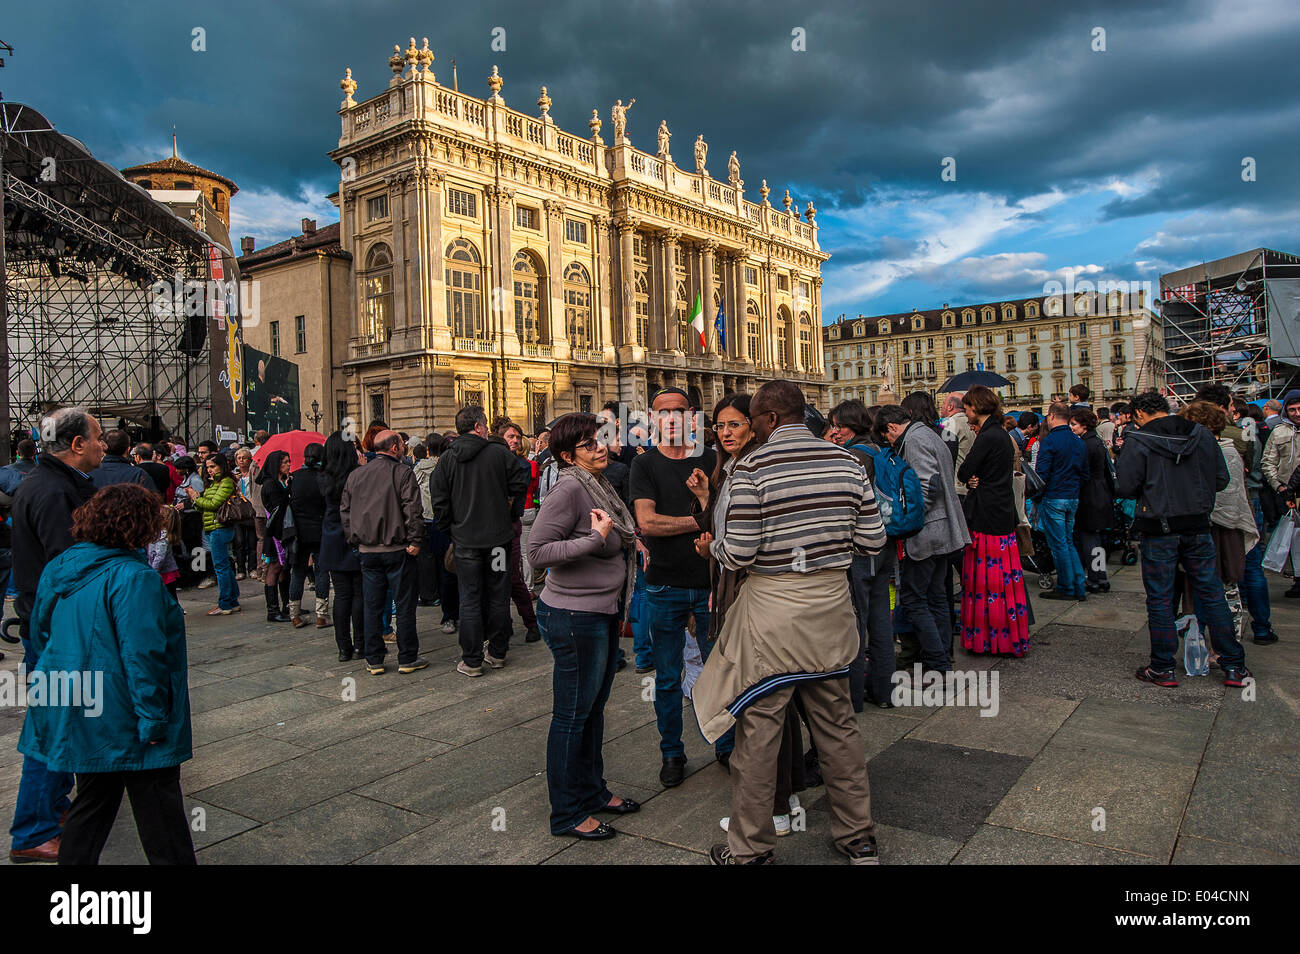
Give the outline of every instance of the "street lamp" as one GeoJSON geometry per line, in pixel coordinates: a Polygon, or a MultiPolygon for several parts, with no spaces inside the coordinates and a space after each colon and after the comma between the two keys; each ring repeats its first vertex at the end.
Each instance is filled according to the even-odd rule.
{"type": "Polygon", "coordinates": [[[318,400],[313,400],[311,404],[311,412],[310,417],[313,422],[313,429],[319,431],[319,422],[323,416],[320,412],[318,400]]]}

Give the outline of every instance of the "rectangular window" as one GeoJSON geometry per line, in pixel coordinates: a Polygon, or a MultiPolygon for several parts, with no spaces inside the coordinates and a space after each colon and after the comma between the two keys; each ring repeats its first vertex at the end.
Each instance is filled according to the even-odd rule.
{"type": "Polygon", "coordinates": [[[336,401],[336,419],[334,423],[339,427],[342,427],[342,422],[348,417],[347,408],[347,400],[341,399],[336,401]]]}
{"type": "Polygon", "coordinates": [[[953,346],[953,336],[946,336],[946,347],[950,350],[953,346]]]}
{"type": "Polygon", "coordinates": [[[1079,334],[1082,338],[1087,336],[1087,326],[1086,322],[1079,322],[1079,334]]]}
{"type": "Polygon", "coordinates": [[[371,407],[371,416],[372,420],[386,420],[385,407],[385,397],[383,392],[372,392],[370,395],[371,407]]]}
{"type": "Polygon", "coordinates": [[[388,206],[388,198],[387,194],[374,197],[367,200],[367,217],[368,221],[373,221],[387,219],[389,215],[388,206]]]}
{"type": "Polygon", "coordinates": [[[753,286],[757,286],[758,283],[757,272],[756,268],[746,266],[744,270],[745,284],[753,286]]]}
{"type": "Polygon", "coordinates": [[[1113,347],[1113,360],[1116,362],[1122,362],[1124,359],[1124,348],[1123,344],[1115,344],[1113,347]]]}
{"type": "Polygon", "coordinates": [[[450,213],[475,219],[477,213],[476,202],[476,194],[456,189],[448,189],[448,209],[450,213]]]}
{"type": "Polygon", "coordinates": [[[1028,333],[1028,341],[1037,341],[1037,336],[1036,329],[1031,329],[1028,333]]]}
{"type": "Polygon", "coordinates": [[[935,375],[935,362],[931,360],[932,361],[928,361],[928,375],[935,375]]]}
{"type": "Polygon", "coordinates": [[[647,260],[645,240],[638,232],[633,237],[633,256],[635,261],[644,262],[647,260]]]}
{"type": "Polygon", "coordinates": [[[953,358],[948,358],[946,362],[946,371],[950,373],[954,372],[955,368],[955,362],[953,358]]]}
{"type": "Polygon", "coordinates": [[[271,355],[276,357],[280,356],[280,339],[279,320],[270,322],[271,355]]]}
{"type": "Polygon", "coordinates": [[[1117,334],[1121,333],[1122,329],[1122,321],[1119,319],[1114,319],[1112,322],[1112,333],[1117,334]]]}
{"type": "Polygon", "coordinates": [[[778,273],[777,278],[777,286],[778,290],[787,291],[789,290],[789,277],[784,274],[778,273]]]}
{"type": "Polygon", "coordinates": [[[300,315],[295,317],[295,341],[297,353],[305,353],[307,350],[307,339],[305,321],[305,316],[300,315]]]}
{"type": "Polygon", "coordinates": [[[800,296],[804,299],[810,299],[811,295],[811,287],[809,283],[805,282],[800,282],[799,288],[800,296]]]}
{"type": "Polygon", "coordinates": [[[533,230],[538,230],[538,211],[534,208],[519,205],[516,209],[516,226],[522,228],[533,230]]]}
{"type": "Polygon", "coordinates": [[[1085,366],[1090,364],[1089,348],[1084,347],[1079,350],[1079,359],[1081,364],[1085,366]]]}
{"type": "Polygon", "coordinates": [[[973,347],[973,336],[967,333],[966,338],[966,347],[973,347]]]}
{"type": "Polygon", "coordinates": [[[1008,353],[1006,356],[1006,370],[1010,372],[1016,370],[1016,357],[1014,353],[1008,353]]]}
{"type": "Polygon", "coordinates": [[[592,411],[592,395],[588,394],[583,394],[579,396],[579,412],[585,414],[590,414],[592,411]]]}
{"type": "Polygon", "coordinates": [[[587,245],[587,223],[585,222],[572,219],[566,219],[565,228],[566,232],[565,237],[567,241],[583,245],[587,245]]]}

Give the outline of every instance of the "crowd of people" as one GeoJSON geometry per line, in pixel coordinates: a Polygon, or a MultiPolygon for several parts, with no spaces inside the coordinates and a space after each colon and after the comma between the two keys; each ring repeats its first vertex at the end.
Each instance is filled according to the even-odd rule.
{"type": "MultiPolygon", "coordinates": [[[[458,410],[454,431],[415,439],[375,420],[360,438],[342,430],[291,453],[251,446],[136,444],[77,407],[52,414],[43,448],[22,442],[16,463],[0,470],[0,504],[11,512],[12,583],[28,674],[93,664],[108,674],[109,709],[92,724],[54,708],[30,709],[19,746],[25,758],[12,832],[12,861],[95,862],[125,790],[151,862],[193,863],[178,768],[191,754],[181,587],[217,588],[210,617],[241,612],[240,581],[261,582],[270,626],[333,628],[339,662],[361,661],[369,675],[384,676],[391,644],[400,675],[425,669],[416,608],[439,607],[441,633],[458,636],[457,672],[473,679],[506,666],[514,634],[512,603],[528,642],[543,640],[555,660],[547,764],[553,835],[596,841],[617,833],[599,814],[632,814],[641,806],[607,787],[602,758],[604,711],[630,636],[636,672],[652,685],[664,788],[686,779],[685,733],[699,730],[732,780],[732,809],[710,859],[718,864],[770,863],[807,786],[826,784],[835,847],[855,865],[879,860],[857,710],[892,707],[895,687],[953,669],[957,636],[966,653],[1024,657],[1034,612],[1025,573],[1055,581],[1041,598],[1078,603],[1107,590],[1114,552],[1138,547],[1152,649],[1138,680],[1174,689],[1180,615],[1196,618],[1227,687],[1249,685],[1243,642],[1247,618],[1255,645],[1275,643],[1261,552],[1300,488],[1300,390],[1259,408],[1212,384],[1175,413],[1159,391],[1095,409],[1083,384],[1038,413],[1007,414],[996,391],[980,386],[945,395],[942,412],[927,392],[879,407],[848,399],[822,416],[791,381],[772,381],[751,394],[727,394],[706,418],[679,387],[660,388],[642,421],[612,401],[597,414],[567,413],[530,438],[507,417],[490,422],[477,404],[458,410]],[[697,726],[683,726],[683,696],[690,696],[697,726]]],[[[1300,571],[1300,534],[1291,561],[1300,571]]]]}

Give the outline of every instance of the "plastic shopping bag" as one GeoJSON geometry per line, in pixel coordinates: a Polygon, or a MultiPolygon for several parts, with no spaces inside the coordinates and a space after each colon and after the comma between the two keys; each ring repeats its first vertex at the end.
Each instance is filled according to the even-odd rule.
{"type": "Polygon", "coordinates": [[[1292,539],[1296,531],[1295,512],[1289,509],[1279,521],[1268,543],[1262,562],[1263,568],[1274,572],[1282,572],[1290,555],[1292,539]]]}

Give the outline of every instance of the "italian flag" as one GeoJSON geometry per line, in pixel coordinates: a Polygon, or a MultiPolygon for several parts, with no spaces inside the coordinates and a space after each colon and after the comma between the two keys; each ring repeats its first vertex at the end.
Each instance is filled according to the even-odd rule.
{"type": "Polygon", "coordinates": [[[691,312],[691,325],[698,333],[701,350],[705,350],[707,346],[705,335],[705,327],[703,317],[701,294],[697,293],[691,312]]]}

